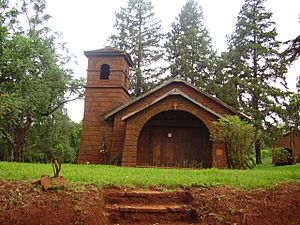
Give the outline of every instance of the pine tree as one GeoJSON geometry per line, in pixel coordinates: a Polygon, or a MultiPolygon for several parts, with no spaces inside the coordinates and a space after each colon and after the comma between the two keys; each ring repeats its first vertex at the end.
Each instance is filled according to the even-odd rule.
{"type": "MultiPolygon", "coordinates": [[[[300,130],[300,76],[298,73],[296,88],[296,93],[292,93],[290,96],[289,102],[285,105],[286,113],[285,124],[285,128],[291,132],[292,133],[296,130],[300,130]]],[[[295,38],[284,43],[288,45],[288,46],[282,54],[282,61],[287,64],[290,65],[294,63],[298,60],[299,62],[300,52],[300,35],[299,35],[295,38]]],[[[299,16],[299,23],[300,21],[300,14],[299,16]]]]}
{"type": "Polygon", "coordinates": [[[221,55],[216,57],[216,63],[215,70],[212,77],[213,81],[211,84],[213,92],[216,96],[217,97],[229,105],[237,110],[241,109],[240,108],[238,98],[237,77],[234,70],[228,70],[228,64],[229,66],[231,62],[232,64],[232,58],[235,56],[230,52],[223,52],[221,55]]]}
{"type": "Polygon", "coordinates": [[[109,40],[113,46],[125,51],[129,53],[135,65],[131,75],[130,86],[133,96],[139,96],[150,88],[159,81],[159,70],[155,67],[155,63],[162,59],[163,53],[162,55],[163,50],[161,44],[164,37],[161,30],[161,22],[154,17],[153,6],[151,2],[147,0],[128,0],[126,7],[121,7],[120,11],[116,15],[115,27],[118,33],[110,36],[109,40]]]}
{"type": "MultiPolygon", "coordinates": [[[[235,32],[229,37],[229,52],[231,52],[232,56],[228,71],[235,75],[236,86],[236,90],[238,94],[238,99],[241,109],[253,118],[253,122],[257,129],[262,130],[276,122],[282,112],[280,106],[286,96],[286,83],[285,74],[287,70],[285,63],[280,63],[280,57],[279,48],[281,43],[276,40],[277,34],[275,24],[271,19],[273,13],[266,11],[264,4],[265,0],[246,0],[238,16],[235,32]]],[[[256,159],[257,163],[261,163],[260,152],[260,143],[256,142],[256,159]]]]}
{"type": "Polygon", "coordinates": [[[211,38],[209,33],[204,24],[204,20],[201,6],[194,0],[189,0],[183,7],[179,15],[172,24],[172,30],[167,35],[168,40],[165,45],[168,59],[170,63],[171,77],[178,77],[190,82],[195,85],[199,86],[205,90],[209,90],[209,82],[211,73],[213,69],[215,53],[212,48],[211,38]]]}
{"type": "MultiPolygon", "coordinates": [[[[290,64],[297,60],[300,56],[300,35],[299,35],[294,39],[290,40],[285,43],[286,44],[288,44],[288,48],[283,52],[283,60],[290,64]]],[[[300,22],[300,13],[299,15],[299,24],[300,22]]]]}

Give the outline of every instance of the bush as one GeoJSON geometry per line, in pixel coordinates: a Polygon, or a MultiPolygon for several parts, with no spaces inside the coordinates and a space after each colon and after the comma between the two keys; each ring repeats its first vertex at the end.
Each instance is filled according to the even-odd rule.
{"type": "Polygon", "coordinates": [[[285,165],[294,164],[295,162],[295,157],[293,155],[291,150],[290,149],[280,148],[276,148],[272,149],[272,160],[274,165],[285,165]]]}
{"type": "Polygon", "coordinates": [[[266,165],[272,165],[272,148],[265,148],[267,149],[262,149],[261,152],[262,165],[268,166],[266,165]]]}
{"type": "Polygon", "coordinates": [[[254,155],[254,144],[256,140],[257,136],[257,131],[252,125],[247,122],[242,120],[237,116],[230,116],[223,118],[219,119],[219,121],[214,123],[216,128],[214,133],[212,133],[212,138],[218,140],[224,141],[226,146],[226,151],[229,168],[238,169],[243,169],[250,168],[254,167],[255,163],[252,156],[254,155]]]}
{"type": "Polygon", "coordinates": [[[262,159],[267,159],[271,157],[272,157],[272,148],[271,150],[269,149],[262,149],[261,151],[261,155],[262,159]]]}

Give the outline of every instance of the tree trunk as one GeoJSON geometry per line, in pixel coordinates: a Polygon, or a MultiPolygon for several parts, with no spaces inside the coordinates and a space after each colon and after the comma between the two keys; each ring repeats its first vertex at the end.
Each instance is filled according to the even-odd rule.
{"type": "Polygon", "coordinates": [[[256,164],[260,164],[262,163],[261,156],[261,144],[260,140],[258,140],[255,142],[255,146],[256,160],[256,164]]]}
{"type": "MultiPolygon", "coordinates": [[[[23,131],[26,132],[15,138],[14,142],[9,142],[10,156],[10,161],[24,162],[25,149],[26,137],[27,131],[23,131]]],[[[17,136],[19,133],[16,134],[16,135],[17,136]]]]}
{"type": "Polygon", "coordinates": [[[10,161],[24,162],[25,148],[26,138],[32,124],[32,119],[30,115],[24,113],[22,116],[21,122],[17,124],[11,124],[6,127],[7,128],[2,128],[2,132],[3,132],[8,143],[8,145],[10,153],[10,161]]]}
{"type": "MultiPolygon", "coordinates": [[[[256,44],[257,46],[257,32],[258,31],[254,30],[253,39],[254,46],[253,53],[253,73],[254,81],[257,82],[256,80],[258,76],[258,58],[256,44]]],[[[257,128],[260,128],[261,122],[259,114],[259,104],[258,100],[260,97],[260,93],[255,92],[258,90],[253,89],[253,108],[254,108],[256,112],[255,113],[257,114],[254,119],[256,120],[255,122],[257,126],[258,124],[260,125],[255,127],[257,128]]],[[[260,164],[262,163],[261,158],[261,144],[260,140],[256,140],[255,145],[256,163],[256,164],[260,164]]],[[[256,24],[255,20],[254,19],[253,23],[256,24]]]]}
{"type": "Polygon", "coordinates": [[[9,145],[11,144],[8,144],[9,154],[9,161],[12,162],[13,162],[15,157],[14,156],[14,149],[9,145]]]}

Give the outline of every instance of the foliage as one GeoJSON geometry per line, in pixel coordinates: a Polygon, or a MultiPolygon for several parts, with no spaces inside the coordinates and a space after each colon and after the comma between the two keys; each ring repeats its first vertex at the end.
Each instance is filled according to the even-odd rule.
{"type": "Polygon", "coordinates": [[[73,150],[74,148],[74,159],[73,163],[76,163],[77,161],[78,156],[80,147],[81,134],[82,128],[82,121],[78,123],[72,122],[71,128],[70,141],[70,146],[73,150]]]}
{"type": "MultiPolygon", "coordinates": [[[[291,130],[295,130],[300,129],[300,112],[299,114],[300,106],[300,75],[298,75],[297,80],[297,93],[291,94],[290,97],[289,102],[285,106],[287,112],[285,115],[284,121],[285,121],[287,128],[291,130]]],[[[300,35],[294,39],[286,42],[287,43],[284,43],[289,45],[286,50],[282,53],[282,59],[283,63],[291,64],[298,60],[300,55],[300,35]]],[[[299,17],[299,23],[300,21],[300,15],[299,17]]]]}
{"type": "Polygon", "coordinates": [[[33,124],[38,123],[45,118],[46,119],[58,109],[63,106],[66,102],[74,100],[82,96],[83,79],[73,79],[72,72],[66,66],[70,59],[69,55],[63,44],[58,43],[58,36],[49,29],[44,23],[51,17],[44,12],[47,3],[43,0],[25,0],[12,3],[5,1],[1,2],[1,17],[0,40],[1,44],[0,57],[0,130],[1,135],[5,137],[8,144],[10,161],[24,161],[26,139],[33,124]]]}
{"type": "Polygon", "coordinates": [[[271,157],[272,155],[272,150],[270,149],[263,149],[261,150],[262,158],[262,159],[266,159],[271,157]]]}
{"type": "Polygon", "coordinates": [[[272,150],[273,164],[276,165],[281,165],[294,164],[295,162],[295,158],[292,153],[292,151],[284,148],[273,148],[272,150]]]}
{"type": "Polygon", "coordinates": [[[77,161],[77,157],[79,148],[80,135],[81,125],[75,123],[71,121],[64,110],[59,109],[48,117],[38,121],[36,121],[29,133],[27,140],[25,159],[26,162],[40,162],[47,163],[51,162],[55,159],[58,160],[62,160],[63,162],[74,163],[77,161]]]}
{"type": "Polygon", "coordinates": [[[210,89],[211,76],[213,72],[215,53],[212,48],[211,38],[208,31],[204,25],[203,15],[201,6],[194,0],[189,0],[183,7],[179,15],[173,23],[171,32],[166,35],[168,39],[165,45],[168,59],[171,63],[170,68],[172,77],[178,77],[190,82],[195,85],[205,90],[212,91],[210,89]]]}
{"type": "Polygon", "coordinates": [[[218,98],[237,110],[240,110],[240,105],[238,99],[239,99],[238,94],[238,78],[236,74],[236,70],[230,69],[229,67],[234,59],[234,53],[231,51],[227,52],[223,52],[220,56],[216,57],[216,65],[215,70],[213,76],[214,82],[212,82],[212,86],[213,92],[216,96],[218,98]]]}
{"type": "Polygon", "coordinates": [[[161,42],[164,36],[161,31],[161,22],[155,18],[152,3],[148,0],[127,0],[127,7],[121,7],[120,11],[116,15],[115,26],[117,33],[109,37],[109,41],[116,47],[129,53],[135,65],[131,74],[130,86],[133,96],[138,96],[150,89],[153,85],[159,81],[159,72],[157,69],[157,63],[162,57],[162,51],[161,42]]]}
{"type": "MultiPolygon", "coordinates": [[[[228,74],[235,75],[232,78],[235,85],[238,104],[241,108],[241,110],[253,118],[253,123],[257,129],[262,130],[265,128],[269,128],[276,124],[285,112],[281,106],[287,97],[285,73],[288,71],[285,63],[281,63],[280,58],[281,56],[279,50],[281,43],[276,40],[277,34],[275,24],[271,19],[273,13],[266,11],[264,6],[265,0],[246,0],[238,16],[235,30],[228,40],[229,44],[229,62],[227,70],[228,74]]],[[[260,149],[261,139],[256,142],[256,161],[260,164],[260,149]]],[[[230,79],[230,76],[226,76],[230,79]]]]}
{"type": "Polygon", "coordinates": [[[121,166],[121,160],[122,162],[121,153],[120,151],[118,152],[114,155],[111,157],[110,164],[113,165],[117,166],[121,166]]]}
{"type": "Polygon", "coordinates": [[[287,41],[288,42],[284,43],[289,45],[287,49],[282,53],[283,57],[283,60],[287,62],[289,64],[293,63],[295,61],[299,58],[300,54],[300,35],[295,38],[295,39],[287,41]]]}
{"type": "MultiPolygon", "coordinates": [[[[270,188],[281,183],[296,182],[300,182],[299,164],[282,167],[264,166],[260,166],[251,170],[203,169],[198,170],[192,169],[169,169],[147,168],[133,168],[102,165],[83,165],[63,164],[63,169],[60,174],[67,180],[79,184],[92,184],[102,186],[137,187],[192,187],[201,187],[226,186],[246,190],[257,188],[270,188]]],[[[51,173],[51,166],[47,164],[17,163],[0,162],[0,180],[26,180],[37,179],[43,174],[47,174],[51,173]]]]}
{"type": "Polygon", "coordinates": [[[300,94],[298,93],[296,93],[291,95],[290,96],[289,100],[286,105],[285,103],[286,113],[282,116],[284,116],[283,119],[285,123],[286,128],[289,130],[296,130],[300,128],[300,112],[299,114],[300,106],[300,94]]]}
{"type": "Polygon", "coordinates": [[[245,121],[241,120],[238,116],[230,116],[223,118],[219,119],[219,121],[214,123],[215,127],[215,132],[211,134],[213,139],[224,141],[226,146],[226,153],[228,161],[229,168],[238,169],[242,169],[251,168],[254,166],[252,158],[254,148],[254,144],[257,138],[256,129],[250,124],[245,121]]]}

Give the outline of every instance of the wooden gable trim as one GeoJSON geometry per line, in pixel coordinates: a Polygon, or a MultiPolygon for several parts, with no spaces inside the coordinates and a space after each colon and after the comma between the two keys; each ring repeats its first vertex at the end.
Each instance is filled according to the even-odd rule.
{"type": "Polygon", "coordinates": [[[158,86],[152,89],[143,95],[139,97],[138,97],[135,99],[123,105],[109,113],[105,115],[105,119],[108,119],[115,114],[124,109],[133,104],[141,99],[145,98],[146,97],[156,91],[169,84],[173,82],[175,80],[170,80],[172,81],[169,81],[158,86]]]}
{"type": "Polygon", "coordinates": [[[223,118],[223,116],[200,103],[191,98],[187,95],[181,91],[176,88],[175,88],[170,91],[166,93],[160,97],[156,99],[152,102],[139,109],[128,114],[122,117],[122,120],[125,120],[140,112],[153,105],[169,96],[176,95],[182,96],[183,97],[201,108],[210,113],[214,115],[219,118],[223,118]]]}

